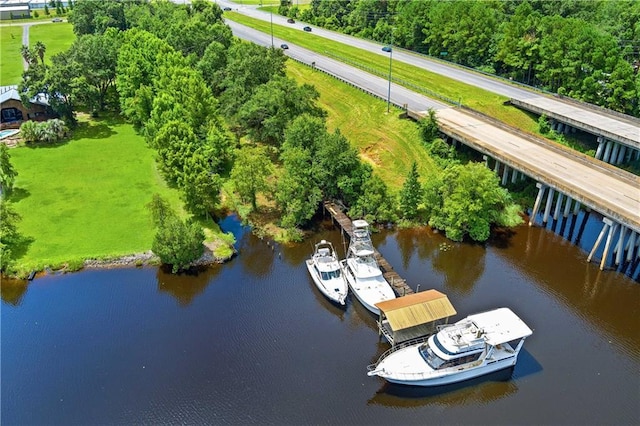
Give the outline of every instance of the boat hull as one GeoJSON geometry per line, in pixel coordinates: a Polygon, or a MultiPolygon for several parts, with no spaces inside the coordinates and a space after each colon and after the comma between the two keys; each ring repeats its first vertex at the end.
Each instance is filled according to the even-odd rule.
{"type": "Polygon", "coordinates": [[[514,368],[516,361],[516,356],[511,359],[507,359],[499,361],[457,373],[445,375],[437,377],[433,377],[418,379],[410,379],[405,377],[381,376],[390,383],[413,386],[425,387],[440,386],[462,382],[507,369],[514,368]]]}
{"type": "Polygon", "coordinates": [[[344,306],[346,302],[346,298],[348,294],[348,287],[344,279],[336,280],[330,280],[327,282],[323,282],[314,271],[313,261],[307,259],[306,265],[310,275],[317,289],[327,298],[331,301],[342,306],[344,306]]]}
{"type": "Polygon", "coordinates": [[[359,282],[357,280],[349,269],[348,262],[344,259],[341,263],[343,274],[346,278],[349,287],[360,303],[369,311],[378,316],[381,313],[375,305],[383,301],[393,299],[397,296],[391,287],[381,274],[377,277],[369,278],[366,280],[359,282]]]}

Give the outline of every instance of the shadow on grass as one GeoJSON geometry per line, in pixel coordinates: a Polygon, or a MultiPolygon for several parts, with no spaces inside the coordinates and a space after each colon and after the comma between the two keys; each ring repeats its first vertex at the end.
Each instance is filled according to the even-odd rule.
{"type": "Polygon", "coordinates": [[[32,243],[35,242],[35,238],[28,236],[20,236],[19,240],[11,246],[12,256],[14,260],[18,260],[22,258],[27,252],[32,243]]]}
{"type": "Polygon", "coordinates": [[[29,191],[27,189],[21,188],[13,188],[10,195],[10,201],[16,203],[22,200],[27,198],[31,195],[29,191]]]}
{"type": "Polygon", "coordinates": [[[86,122],[79,123],[73,133],[71,140],[84,139],[106,139],[116,134],[117,133],[110,128],[116,123],[112,120],[98,120],[100,121],[86,122]]]}

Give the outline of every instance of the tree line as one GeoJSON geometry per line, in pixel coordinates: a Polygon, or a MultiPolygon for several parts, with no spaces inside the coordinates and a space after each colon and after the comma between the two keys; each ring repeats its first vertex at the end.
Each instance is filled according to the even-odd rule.
{"type": "Polygon", "coordinates": [[[515,80],[530,85],[635,116],[640,116],[640,2],[633,0],[610,1],[606,0],[488,0],[482,1],[468,0],[452,1],[430,0],[311,0],[311,8],[301,9],[290,0],[281,0],[280,13],[330,29],[402,47],[515,80]]]}
{"type": "MultiPolygon", "coordinates": [[[[459,160],[451,150],[440,159],[440,170],[421,184],[415,163],[400,194],[393,193],[339,131],[328,132],[325,111],[317,105],[318,92],[312,85],[300,85],[285,75],[286,57],[280,49],[266,48],[234,38],[217,4],[202,0],[196,0],[189,4],[176,4],[166,1],[135,1],[101,2],[78,0],[69,18],[77,38],[68,50],[52,57],[49,66],[42,57],[46,48],[24,52],[31,59],[20,88],[26,98],[42,92],[50,96],[52,108],[72,126],[79,109],[100,115],[105,110],[116,112],[131,122],[157,154],[157,165],[167,182],[179,190],[186,209],[196,218],[211,214],[220,204],[221,187],[228,185],[252,210],[259,210],[258,196],[274,204],[279,213],[280,224],[294,236],[311,221],[324,199],[341,200],[352,217],[363,217],[373,222],[427,223],[444,230],[451,239],[487,240],[491,226],[518,223],[518,211],[506,190],[499,187],[498,179],[489,169],[459,160]]],[[[152,249],[178,270],[198,256],[203,236],[190,220],[181,222],[163,200],[155,198],[149,206],[159,230],[152,249]]],[[[440,144],[433,113],[423,124],[426,147],[440,144]]]]}

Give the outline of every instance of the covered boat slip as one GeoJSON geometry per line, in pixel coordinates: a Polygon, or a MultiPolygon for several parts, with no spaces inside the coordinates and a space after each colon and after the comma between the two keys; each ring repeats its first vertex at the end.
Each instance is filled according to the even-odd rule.
{"type": "Polygon", "coordinates": [[[379,334],[384,335],[388,342],[393,345],[416,338],[433,334],[436,330],[436,326],[443,323],[447,323],[449,317],[457,313],[446,295],[433,289],[381,302],[375,305],[380,309],[380,315],[378,319],[379,334]]]}

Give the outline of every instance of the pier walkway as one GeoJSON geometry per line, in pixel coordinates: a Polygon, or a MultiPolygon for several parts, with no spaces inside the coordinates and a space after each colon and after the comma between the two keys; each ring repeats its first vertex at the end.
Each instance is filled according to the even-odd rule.
{"type": "MultiPolygon", "coordinates": [[[[383,276],[392,287],[398,296],[402,296],[414,293],[413,289],[407,285],[405,280],[398,274],[384,257],[374,247],[374,256],[383,273],[383,276]]],[[[343,236],[346,234],[350,239],[352,236],[352,220],[343,212],[341,207],[332,202],[324,202],[324,210],[329,213],[334,221],[339,225],[343,236]]]]}

